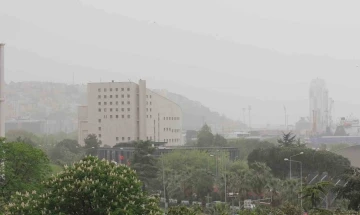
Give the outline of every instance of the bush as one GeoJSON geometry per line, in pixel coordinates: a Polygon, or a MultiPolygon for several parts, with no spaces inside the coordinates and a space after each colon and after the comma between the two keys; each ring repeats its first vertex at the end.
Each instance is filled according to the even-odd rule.
{"type": "Polygon", "coordinates": [[[161,214],[155,198],[149,197],[142,192],[142,184],[137,178],[136,173],[128,167],[122,165],[118,166],[105,160],[101,161],[95,157],[89,156],[69,167],[65,166],[65,170],[57,175],[52,177],[43,183],[46,188],[44,192],[38,193],[34,192],[30,193],[17,193],[12,197],[12,201],[6,208],[7,214],[50,214],[70,215],[74,214],[103,215],[157,214],[161,214]]]}

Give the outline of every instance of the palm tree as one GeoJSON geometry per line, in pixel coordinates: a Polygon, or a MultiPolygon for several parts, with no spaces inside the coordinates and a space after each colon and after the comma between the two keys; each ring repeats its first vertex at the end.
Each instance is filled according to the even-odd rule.
{"type": "Polygon", "coordinates": [[[311,205],[313,209],[318,207],[318,204],[321,202],[322,196],[325,196],[329,190],[328,188],[333,185],[332,184],[331,182],[323,181],[324,182],[319,182],[313,185],[309,185],[304,188],[302,192],[302,198],[303,198],[311,202],[311,205]]]}

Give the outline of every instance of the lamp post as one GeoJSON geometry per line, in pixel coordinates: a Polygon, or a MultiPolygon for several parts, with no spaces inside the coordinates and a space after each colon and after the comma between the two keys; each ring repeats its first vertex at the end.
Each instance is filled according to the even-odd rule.
{"type": "Polygon", "coordinates": [[[296,154],[289,157],[290,159],[289,158],[290,162],[290,181],[292,178],[292,162],[291,164],[292,157],[293,157],[304,154],[304,152],[300,152],[299,154],[296,154]]]}
{"type": "MultiPolygon", "coordinates": [[[[284,161],[289,161],[291,165],[291,161],[292,162],[300,163],[300,184],[301,188],[300,188],[302,192],[302,179],[303,181],[302,172],[302,163],[301,161],[291,160],[287,159],[289,158],[285,158],[284,161]]],[[[303,209],[302,204],[302,197],[301,196],[300,201],[301,213],[303,209]]]]}
{"type": "MultiPolygon", "coordinates": [[[[167,210],[167,205],[168,207],[167,203],[168,204],[166,200],[166,192],[165,179],[165,175],[164,164],[164,160],[162,156],[161,158],[162,168],[162,172],[163,188],[164,196],[164,200],[165,206],[164,204],[165,209],[165,213],[163,214],[166,214],[167,210]]],[[[146,156],[150,157],[154,155],[149,154],[146,156]]]]}

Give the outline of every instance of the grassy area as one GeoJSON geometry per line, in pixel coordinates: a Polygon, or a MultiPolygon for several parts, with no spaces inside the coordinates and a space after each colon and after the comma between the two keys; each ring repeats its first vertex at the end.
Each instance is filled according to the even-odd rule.
{"type": "Polygon", "coordinates": [[[50,164],[51,169],[51,173],[55,175],[56,174],[62,171],[63,169],[63,167],[59,165],[54,164],[50,164]]]}

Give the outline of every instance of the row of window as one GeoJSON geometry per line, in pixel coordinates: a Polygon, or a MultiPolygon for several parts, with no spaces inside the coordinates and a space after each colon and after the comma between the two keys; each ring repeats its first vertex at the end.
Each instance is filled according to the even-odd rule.
{"type": "Polygon", "coordinates": [[[152,109],[153,108],[146,108],[146,111],[149,112],[150,111],[151,113],[152,109]]]}
{"type": "MultiPolygon", "coordinates": [[[[119,108],[109,108],[109,111],[112,112],[113,110],[117,112],[119,111],[119,108]]],[[[101,112],[103,110],[100,108],[98,108],[98,112],[101,112]]],[[[107,108],[104,108],[103,111],[106,112],[107,112],[107,108]]],[[[124,110],[125,112],[125,108],[121,108],[122,113],[124,110]]],[[[127,111],[130,111],[132,109],[128,108],[127,107],[127,111]]]]}
{"type": "Polygon", "coordinates": [[[179,132],[180,132],[180,129],[174,129],[168,128],[164,128],[164,131],[179,132]]]}
{"type": "MultiPolygon", "coordinates": [[[[101,92],[103,90],[100,88],[98,88],[98,92],[101,92]]],[[[112,92],[113,90],[113,88],[109,88],[109,91],[112,92]]],[[[106,92],[107,92],[107,88],[104,88],[103,91],[106,92]]],[[[119,88],[115,88],[115,91],[119,91],[119,88]]],[[[121,88],[121,91],[125,91],[125,88],[121,88]]],[[[130,88],[127,88],[127,91],[130,91],[130,88]]]]}
{"type": "Polygon", "coordinates": [[[152,96],[150,95],[146,95],[146,98],[152,98],[152,96]]]}
{"type": "Polygon", "coordinates": [[[175,143],[176,142],[180,142],[180,139],[176,138],[174,139],[164,139],[164,142],[170,142],[171,144],[171,142],[175,143]]]}
{"type": "MultiPolygon", "coordinates": [[[[123,120],[125,117],[125,115],[120,115],[122,116],[118,115],[114,115],[114,119],[115,117],[117,119],[121,117],[123,120]]],[[[108,117],[108,115],[104,115],[104,118],[107,119],[108,117]]],[[[109,115],[109,118],[112,119],[113,117],[113,115],[109,115]]],[[[131,115],[127,115],[128,120],[130,117],[131,119],[131,115]]],[[[98,122],[101,123],[101,119],[98,119],[98,122]]]]}
{"type": "MultiPolygon", "coordinates": [[[[104,96],[98,95],[98,99],[104,98],[104,99],[108,98],[107,95],[102,95],[104,96]]],[[[114,95],[109,95],[109,98],[114,98],[112,97],[117,98],[119,98],[119,95],[116,95],[112,96],[114,95]]],[[[123,94],[122,93],[121,98],[125,98],[125,95],[123,94]]],[[[127,94],[127,98],[130,98],[130,94],[127,94]]]]}
{"type": "Polygon", "coordinates": [[[164,117],[164,120],[180,120],[180,117],[164,117]]]}

